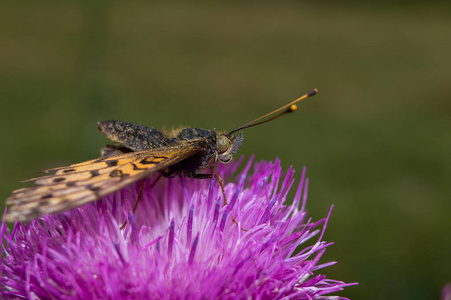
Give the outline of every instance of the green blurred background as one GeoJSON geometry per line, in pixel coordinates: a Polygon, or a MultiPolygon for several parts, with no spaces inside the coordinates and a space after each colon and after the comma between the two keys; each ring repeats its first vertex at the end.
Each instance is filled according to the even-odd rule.
{"type": "Polygon", "coordinates": [[[34,171],[95,158],[106,141],[97,130],[97,120],[118,119],[158,128],[182,125],[230,130],[293,99],[314,88],[319,88],[319,95],[300,104],[298,112],[269,124],[247,130],[240,154],[255,153],[258,160],[280,158],[285,168],[294,165],[299,174],[305,164],[310,179],[308,209],[314,219],[324,218],[331,204],[335,205],[325,239],[336,243],[326,251],[323,261],[336,260],[338,264],[322,271],[330,278],[360,283],[339,294],[356,299],[438,299],[442,286],[451,280],[450,188],[451,166],[451,8],[443,2],[386,2],[376,5],[369,2],[239,1],[216,2],[96,1],[37,1],[28,3],[8,0],[0,3],[0,123],[2,144],[0,152],[0,195],[4,198],[34,171]]]}

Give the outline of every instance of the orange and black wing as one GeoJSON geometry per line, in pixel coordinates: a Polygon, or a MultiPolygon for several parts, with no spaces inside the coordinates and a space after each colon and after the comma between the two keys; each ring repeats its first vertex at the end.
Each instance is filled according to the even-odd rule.
{"type": "Polygon", "coordinates": [[[117,156],[111,156],[88,161],[60,168],[52,169],[44,172],[54,172],[54,174],[31,179],[27,181],[34,181],[37,186],[15,190],[6,201],[6,205],[11,205],[4,219],[11,222],[18,220],[23,221],[36,218],[46,214],[62,212],[93,201],[122,188],[157,171],[162,170],[181,161],[203,150],[196,145],[186,145],[178,147],[168,147],[152,149],[138,152],[132,152],[117,156]]]}

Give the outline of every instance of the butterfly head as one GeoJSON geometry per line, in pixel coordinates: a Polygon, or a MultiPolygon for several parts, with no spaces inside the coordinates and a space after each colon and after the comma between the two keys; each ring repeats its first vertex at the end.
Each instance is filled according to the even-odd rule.
{"type": "Polygon", "coordinates": [[[230,162],[238,149],[243,139],[243,135],[241,131],[237,136],[233,136],[228,133],[224,132],[218,134],[216,141],[216,157],[221,163],[226,164],[230,162]]]}

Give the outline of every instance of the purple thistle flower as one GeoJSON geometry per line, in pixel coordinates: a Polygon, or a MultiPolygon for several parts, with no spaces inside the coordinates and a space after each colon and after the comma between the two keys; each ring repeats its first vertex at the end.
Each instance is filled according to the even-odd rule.
{"type": "Polygon", "coordinates": [[[442,290],[441,300],[451,300],[451,283],[449,283],[445,285],[442,290]]]}
{"type": "Polygon", "coordinates": [[[152,180],[147,180],[142,200],[135,214],[131,212],[139,190],[139,182],[97,201],[58,215],[48,215],[24,224],[17,222],[11,233],[3,221],[0,234],[3,241],[2,277],[0,285],[0,295],[5,298],[50,299],[279,299],[346,299],[338,296],[326,296],[352,284],[329,279],[317,272],[321,269],[335,263],[317,263],[330,244],[322,240],[329,216],[315,223],[306,218],[305,206],[308,181],[305,177],[305,168],[292,204],[284,204],[288,192],[294,183],[294,172],[291,168],[283,175],[279,161],[255,163],[253,175],[249,175],[252,158],[235,180],[231,179],[241,162],[219,166],[217,171],[224,179],[228,205],[224,206],[220,185],[214,181],[183,178],[162,179],[151,189],[152,180]],[[126,218],[128,222],[124,230],[118,229],[126,218]],[[232,217],[237,220],[238,226],[232,222],[232,217]]]}

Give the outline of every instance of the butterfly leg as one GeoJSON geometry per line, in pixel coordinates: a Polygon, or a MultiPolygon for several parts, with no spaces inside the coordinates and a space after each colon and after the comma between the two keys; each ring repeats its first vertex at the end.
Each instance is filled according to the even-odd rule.
{"type": "MultiPolygon", "coordinates": [[[[144,178],[141,182],[137,200],[134,205],[132,212],[135,213],[138,205],[142,198],[145,184],[145,179],[147,178],[144,178]]],[[[162,176],[163,175],[158,175],[158,176],[151,185],[150,188],[153,188],[154,186],[157,182],[162,176]]],[[[127,222],[126,220],[120,227],[120,231],[121,230],[126,226],[127,222]]]]}
{"type": "Polygon", "coordinates": [[[201,179],[210,179],[214,176],[219,182],[223,196],[224,202],[224,206],[227,205],[225,190],[222,178],[217,174],[193,174],[189,175],[190,178],[201,179]]]}
{"type": "MultiPolygon", "coordinates": [[[[213,176],[218,179],[222,192],[224,201],[224,206],[228,204],[226,198],[225,190],[222,178],[217,174],[193,174],[189,175],[190,178],[203,179],[211,179],[213,176]]],[[[238,223],[233,216],[232,217],[231,216],[232,220],[238,227],[239,225],[238,223]]],[[[248,231],[248,230],[242,227],[240,228],[244,231],[248,231]]]]}

